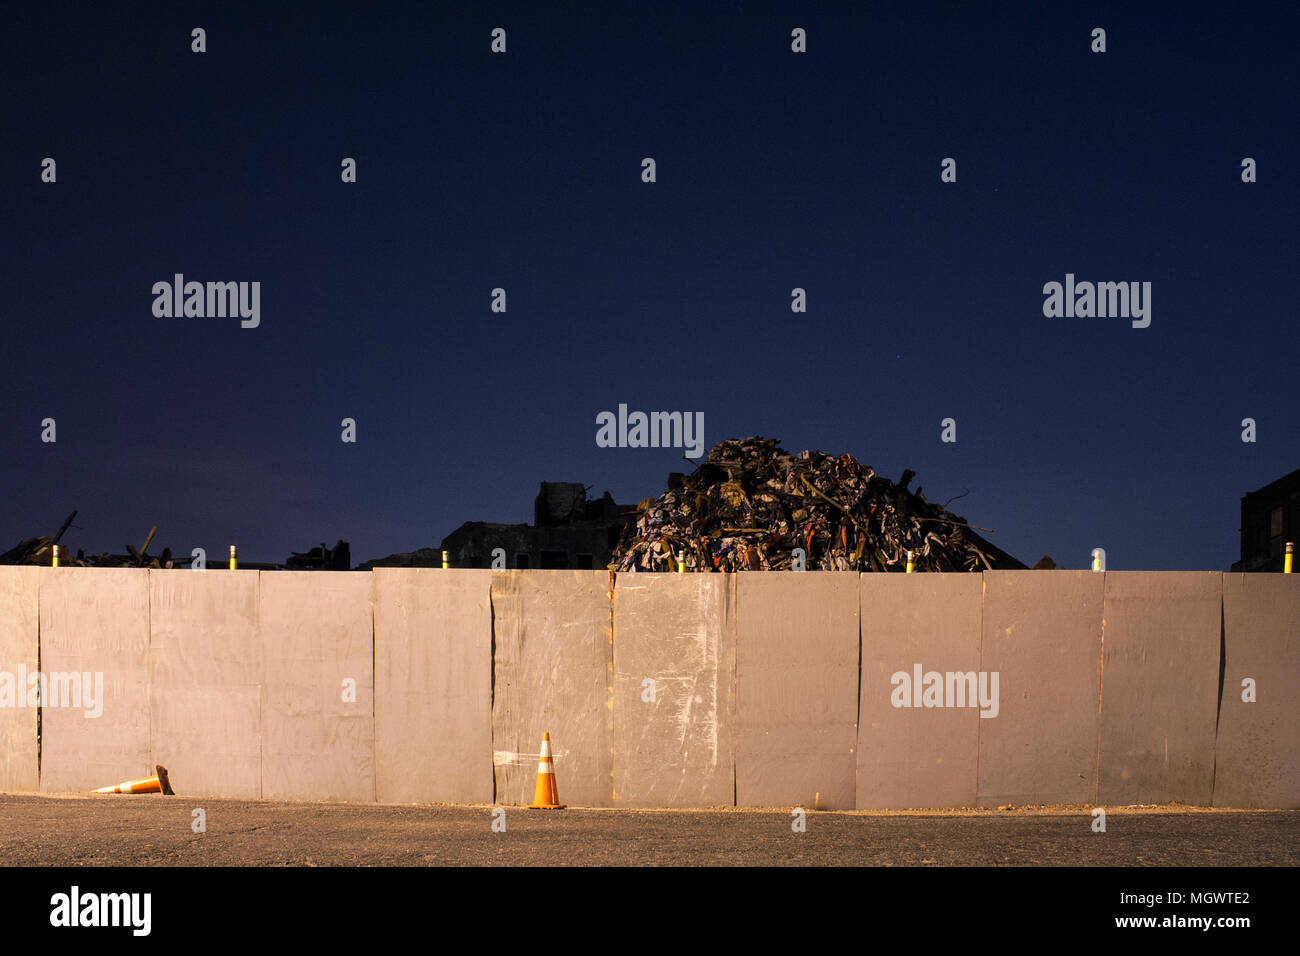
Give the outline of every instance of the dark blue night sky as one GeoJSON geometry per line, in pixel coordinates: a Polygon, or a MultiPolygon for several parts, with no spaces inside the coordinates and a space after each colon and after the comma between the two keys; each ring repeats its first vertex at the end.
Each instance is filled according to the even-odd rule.
{"type": "Polygon", "coordinates": [[[1299,467],[1297,288],[1299,272],[1298,4],[985,4],[429,4],[22,6],[8,10],[0,48],[5,97],[0,219],[3,223],[3,358],[0,362],[0,551],[81,511],[67,545],[117,553],[159,525],[155,546],[274,562],[323,541],[350,540],[354,562],[437,543],[464,520],[529,521],[539,480],[576,480],[628,503],[663,492],[668,471],[691,469],[679,450],[597,448],[595,418],[604,409],[703,411],[706,443],[754,434],[780,438],[786,449],[852,453],[894,481],[909,467],[931,501],[970,492],[951,507],[1029,565],[1044,553],[1075,569],[1103,546],[1110,569],[1225,569],[1238,555],[1239,496],[1299,467]],[[260,326],[244,330],[238,318],[155,317],[151,286],[178,273],[193,281],[260,281],[260,326]],[[1042,286],[1076,280],[1151,282],[1151,326],[1137,330],[1124,318],[1045,318],[1042,286]],[[340,182],[342,158],[357,159],[357,183],[340,182]],[[957,183],[940,182],[942,158],[957,159],[957,183]],[[206,29],[207,53],[191,53],[191,28],[206,29]],[[957,443],[940,442],[941,419],[956,419],[957,443]],[[791,52],[792,28],[806,29],[808,53],[791,52]],[[57,160],[57,183],[41,182],[42,158],[57,160]],[[792,288],[807,290],[807,313],[791,312],[792,288]],[[1090,52],[1092,28],[1106,29],[1106,53],[1090,52]],[[1242,158],[1256,159],[1258,182],[1242,183],[1242,158]],[[345,417],[357,420],[357,443],[339,440],[345,417]],[[489,50],[496,26],[507,30],[507,53],[489,50]],[[495,287],[506,289],[508,312],[489,310],[495,287]],[[656,160],[657,182],[641,182],[642,158],[656,160]],[[57,443],[40,441],[44,418],[56,419],[57,443]],[[1258,442],[1240,440],[1245,417],[1257,420],[1258,442]]]}

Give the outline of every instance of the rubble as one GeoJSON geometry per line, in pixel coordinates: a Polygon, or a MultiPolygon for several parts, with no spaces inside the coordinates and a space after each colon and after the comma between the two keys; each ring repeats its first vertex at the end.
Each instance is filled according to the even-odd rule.
{"type": "Polygon", "coordinates": [[[972,571],[1025,567],[978,535],[966,520],[907,488],[915,474],[907,469],[896,485],[847,454],[836,457],[814,450],[792,455],[779,447],[779,440],[752,437],[724,441],[713,447],[691,475],[671,474],[667,493],[640,505],[640,518],[624,531],[608,567],[620,571],[699,571],[790,570],[795,562],[794,549],[803,548],[806,570],[905,572],[910,551],[916,571],[972,571]]]}
{"type": "Polygon", "coordinates": [[[356,571],[370,571],[376,568],[441,568],[443,563],[443,553],[441,549],[429,548],[422,548],[412,552],[396,553],[385,557],[364,562],[358,565],[356,571]]]}
{"type": "MultiPolygon", "coordinates": [[[[69,556],[65,545],[60,560],[61,566],[74,567],[169,568],[174,566],[171,549],[166,547],[158,556],[149,555],[148,550],[157,531],[156,524],[150,530],[139,550],[130,544],[125,544],[126,554],[104,554],[86,555],[83,550],[78,550],[75,556],[69,556]]],[[[53,547],[58,544],[78,513],[75,509],[65,520],[54,536],[43,536],[27,539],[0,555],[0,565],[50,566],[52,562],[53,547]]]]}
{"type": "Polygon", "coordinates": [[[53,537],[43,536],[27,539],[0,555],[0,565],[34,565],[49,564],[52,557],[52,547],[58,543],[78,512],[74,510],[66,519],[53,537]]]}
{"type": "Polygon", "coordinates": [[[333,549],[328,548],[323,541],[319,547],[303,553],[293,552],[284,565],[285,570],[328,570],[347,571],[350,567],[350,544],[346,541],[338,540],[333,549]]]}
{"type": "MultiPolygon", "coordinates": [[[[157,532],[157,525],[151,528],[139,549],[129,543],[125,545],[125,554],[104,553],[88,555],[79,549],[74,556],[69,555],[67,546],[63,546],[59,564],[64,567],[173,569],[194,567],[189,558],[183,555],[174,557],[171,548],[164,548],[159,555],[150,555],[149,549],[157,532]]],[[[293,552],[285,564],[262,563],[240,560],[239,568],[243,570],[349,570],[351,556],[349,543],[340,539],[332,549],[323,544],[304,553],[293,552]]],[[[54,548],[71,525],[78,512],[73,510],[55,535],[25,539],[0,555],[0,565],[51,566],[54,548]]],[[[438,551],[438,561],[424,566],[440,566],[442,553],[438,551]]],[[[224,559],[220,566],[225,567],[224,559]]]]}

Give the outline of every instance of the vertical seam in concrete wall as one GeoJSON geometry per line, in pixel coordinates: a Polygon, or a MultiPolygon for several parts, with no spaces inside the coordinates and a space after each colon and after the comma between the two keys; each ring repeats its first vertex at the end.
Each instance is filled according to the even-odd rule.
{"type": "Polygon", "coordinates": [[[1224,603],[1224,575],[1220,574],[1220,593],[1219,597],[1220,605],[1220,636],[1219,659],[1218,688],[1212,769],[1210,806],[1215,805],[1214,793],[1217,780],[1217,755],[1219,743],[1219,730],[1221,715],[1226,668],[1226,615],[1224,603]]]}
{"type": "Polygon", "coordinates": [[[376,658],[375,591],[374,571],[372,567],[368,599],[371,610],[371,645],[372,654],[371,658],[372,736],[371,757],[372,761],[372,800],[378,803],[378,771],[379,767],[377,741],[377,681],[376,658]]]}
{"type": "MultiPolygon", "coordinates": [[[[495,628],[495,606],[491,576],[488,580],[488,590],[490,623],[489,724],[490,736],[495,730],[494,714],[495,710],[496,654],[497,646],[495,628]]],[[[497,801],[497,786],[495,768],[495,754],[494,752],[490,768],[492,783],[492,802],[494,806],[497,801]]],[[[495,751],[495,737],[492,737],[493,749],[495,751]]]]}
{"type": "MultiPolygon", "coordinates": [[[[42,745],[43,741],[42,732],[42,711],[43,701],[38,697],[36,712],[36,740],[37,762],[37,793],[42,792],[41,784],[42,766],[42,745]]],[[[38,685],[42,666],[41,655],[41,642],[42,638],[41,623],[41,575],[39,569],[36,575],[37,601],[37,660],[38,685]]]]}
{"type": "Polygon", "coordinates": [[[730,588],[730,598],[732,606],[731,623],[731,673],[728,720],[730,727],[728,740],[733,770],[733,802],[737,796],[734,786],[738,773],[740,728],[738,691],[739,627],[738,619],[739,609],[739,590],[738,579],[733,578],[730,588]]]}
{"type": "Polygon", "coordinates": [[[863,609],[861,604],[862,580],[863,572],[858,572],[858,577],[855,582],[855,593],[857,601],[857,610],[858,630],[857,639],[858,647],[857,700],[854,716],[855,733],[854,738],[854,782],[853,807],[857,807],[858,781],[858,756],[861,745],[861,730],[860,726],[861,716],[861,697],[863,677],[862,669],[863,663],[863,609]]]}
{"type": "Polygon", "coordinates": [[[734,711],[728,716],[732,728],[731,745],[733,776],[733,807],[738,805],[738,752],[737,743],[740,738],[738,667],[740,631],[739,619],[738,587],[734,578],[728,585],[729,624],[735,639],[732,646],[731,677],[730,683],[734,706],[734,711]]]}
{"type": "Polygon", "coordinates": [[[1104,668],[1105,650],[1104,646],[1106,619],[1105,614],[1106,572],[1102,571],[1102,579],[1100,647],[1099,662],[1099,681],[1097,719],[1097,738],[1094,783],[1094,805],[1099,801],[1099,787],[1103,697],[1104,693],[1104,668]]]}
{"type": "MultiPolygon", "coordinates": [[[[147,637],[146,652],[146,676],[147,680],[145,691],[148,704],[149,724],[149,764],[156,765],[154,745],[154,718],[152,702],[153,653],[152,638],[152,571],[147,569],[145,581],[146,593],[146,633],[147,637]]],[[[260,755],[259,757],[259,775],[260,773],[260,755]]]]}
{"type": "Polygon", "coordinates": [[[1225,615],[1221,594],[1220,599],[1220,636],[1219,659],[1218,690],[1216,708],[1216,740],[1220,721],[1224,687],[1226,660],[1226,630],[1225,615]]]}
{"type": "MultiPolygon", "coordinates": [[[[258,739],[259,751],[257,793],[259,800],[264,796],[264,775],[266,730],[265,721],[265,702],[268,691],[266,680],[266,651],[262,646],[260,656],[262,672],[259,676],[259,690],[258,701],[259,705],[258,722],[258,739]]],[[[254,601],[254,616],[255,646],[261,644],[263,639],[260,616],[262,606],[261,579],[262,571],[258,569],[254,601]]]]}
{"type": "Polygon", "coordinates": [[[615,655],[615,625],[614,602],[617,574],[612,568],[609,572],[609,589],[607,593],[609,601],[609,651],[606,663],[607,671],[607,700],[606,717],[608,721],[610,756],[610,802],[613,806],[617,802],[616,783],[616,762],[617,758],[615,738],[617,724],[615,711],[617,706],[615,655]]]}
{"type": "Polygon", "coordinates": [[[738,579],[733,576],[728,588],[731,609],[729,626],[733,639],[731,643],[731,674],[728,712],[727,717],[729,725],[728,743],[733,770],[733,806],[738,805],[736,788],[737,782],[739,753],[737,745],[740,732],[738,682],[739,635],[739,593],[738,579]]]}
{"type": "MultiPolygon", "coordinates": [[[[978,625],[978,651],[977,678],[984,671],[983,660],[983,618],[987,589],[987,579],[984,572],[980,572],[981,576],[981,598],[978,625]]],[[[975,785],[974,806],[978,807],[980,803],[980,739],[982,735],[982,722],[978,719],[982,714],[977,716],[976,723],[977,731],[976,740],[975,785]]]]}

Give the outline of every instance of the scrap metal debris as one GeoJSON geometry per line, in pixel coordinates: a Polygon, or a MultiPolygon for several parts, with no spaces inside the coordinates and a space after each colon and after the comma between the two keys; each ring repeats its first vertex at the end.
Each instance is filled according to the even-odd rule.
{"type": "Polygon", "coordinates": [[[319,547],[302,553],[293,551],[283,567],[288,570],[335,570],[348,571],[350,566],[350,546],[348,541],[339,540],[333,548],[328,548],[323,541],[319,547]]]}
{"type": "Polygon", "coordinates": [[[779,447],[779,439],[749,438],[724,441],[713,447],[691,475],[670,475],[669,491],[640,505],[641,517],[624,531],[609,566],[617,571],[677,571],[702,572],[791,569],[796,563],[795,549],[801,549],[806,570],[904,572],[910,556],[916,571],[971,571],[1025,567],[977,535],[966,520],[907,488],[915,474],[907,469],[896,485],[847,454],[836,457],[813,450],[792,455],[779,447]]]}
{"type": "MultiPolygon", "coordinates": [[[[88,555],[81,549],[71,556],[66,545],[62,547],[59,565],[65,567],[176,569],[195,567],[195,563],[181,555],[174,556],[171,548],[164,548],[159,555],[150,555],[149,550],[157,532],[156,524],[149,531],[142,544],[137,548],[129,543],[125,545],[126,554],[101,553],[88,555]]],[[[350,548],[348,541],[339,540],[332,549],[323,544],[304,553],[294,552],[284,565],[239,561],[239,567],[244,570],[349,570],[350,548]]],[[[55,535],[25,539],[9,550],[0,554],[0,565],[51,566],[54,550],[79,512],[74,510],[65,520],[55,535]]],[[[213,567],[225,567],[224,562],[213,567]]]]}
{"type": "MultiPolygon", "coordinates": [[[[138,550],[130,544],[124,545],[128,554],[110,554],[86,555],[83,550],[78,550],[75,557],[66,556],[66,546],[60,563],[65,566],[80,567],[127,567],[160,569],[173,567],[172,550],[165,547],[159,556],[151,556],[147,551],[157,531],[155,524],[138,550]]],[[[0,565],[30,565],[47,566],[51,564],[54,549],[79,513],[75,509],[66,519],[53,537],[43,536],[27,539],[0,555],[0,565]]]]}
{"type": "Polygon", "coordinates": [[[74,510],[65,520],[54,537],[44,536],[27,539],[0,555],[0,565],[29,565],[48,564],[52,556],[52,550],[59,542],[78,512],[74,510]]]}

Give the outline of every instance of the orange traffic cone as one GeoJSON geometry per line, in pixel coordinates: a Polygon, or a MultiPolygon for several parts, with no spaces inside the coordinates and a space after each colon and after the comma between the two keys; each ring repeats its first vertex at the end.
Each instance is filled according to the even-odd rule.
{"type": "Polygon", "coordinates": [[[564,805],[560,804],[558,798],[558,790],[551,751],[549,733],[543,735],[538,769],[538,773],[533,804],[529,805],[528,809],[565,809],[564,805]]]}
{"type": "Polygon", "coordinates": [[[129,781],[117,785],[94,789],[91,793],[107,794],[122,793],[162,793],[166,795],[175,795],[170,785],[166,768],[160,765],[155,765],[156,775],[150,777],[129,781]]]}

